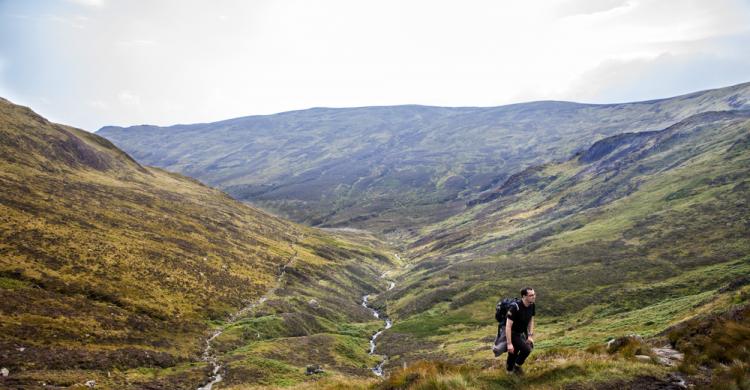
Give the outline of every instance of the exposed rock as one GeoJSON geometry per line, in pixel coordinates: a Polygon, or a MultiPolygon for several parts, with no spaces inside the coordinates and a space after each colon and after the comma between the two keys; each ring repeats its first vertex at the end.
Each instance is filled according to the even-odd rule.
{"type": "Polygon", "coordinates": [[[89,387],[90,388],[94,388],[96,385],[96,381],[92,380],[89,380],[85,382],[85,386],[89,387]]]}
{"type": "Polygon", "coordinates": [[[682,389],[687,389],[688,387],[684,378],[678,373],[671,373],[668,375],[668,379],[672,385],[682,389]]]}
{"type": "Polygon", "coordinates": [[[307,365],[305,374],[308,375],[310,375],[322,373],[325,371],[318,365],[307,365]]]}
{"type": "Polygon", "coordinates": [[[657,356],[658,361],[662,364],[668,366],[675,366],[684,359],[684,355],[681,353],[667,346],[659,348],[654,348],[653,351],[657,356]]]}
{"type": "Polygon", "coordinates": [[[3,367],[4,368],[0,369],[0,375],[2,375],[2,377],[7,377],[9,374],[9,370],[7,368],[3,367]]]}
{"type": "Polygon", "coordinates": [[[635,355],[635,359],[641,362],[643,362],[648,363],[652,361],[650,356],[646,355],[635,355]]]}

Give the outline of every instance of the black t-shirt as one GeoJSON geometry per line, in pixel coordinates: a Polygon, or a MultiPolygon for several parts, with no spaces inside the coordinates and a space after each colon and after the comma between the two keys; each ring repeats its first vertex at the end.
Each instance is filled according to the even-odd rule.
{"type": "Polygon", "coordinates": [[[511,331],[514,332],[523,333],[527,332],[529,324],[532,318],[535,314],[535,304],[530,304],[527,308],[522,302],[518,302],[518,305],[511,305],[507,315],[507,318],[513,321],[511,331]]]}

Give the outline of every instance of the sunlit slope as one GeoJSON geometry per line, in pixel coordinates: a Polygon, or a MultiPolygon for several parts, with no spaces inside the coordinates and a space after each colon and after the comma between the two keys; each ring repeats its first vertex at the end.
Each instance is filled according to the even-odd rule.
{"type": "Polygon", "coordinates": [[[212,123],[161,127],[152,126],[106,127],[98,131],[141,162],[182,173],[223,189],[236,198],[249,201],[308,224],[327,226],[352,226],[387,232],[406,229],[438,221],[459,211],[464,202],[476,192],[495,186],[512,174],[530,166],[561,160],[603,138],[620,133],[659,130],[700,112],[750,107],[750,83],[660,100],[632,103],[599,105],[546,101],[487,108],[453,108],[418,106],[369,107],[338,109],[320,108],[262,116],[253,116],[212,123]]]}
{"type": "MultiPolygon", "coordinates": [[[[92,379],[105,388],[141,388],[145,386],[194,388],[206,380],[209,367],[199,361],[209,331],[240,309],[267,295],[265,312],[297,312],[292,303],[280,310],[275,303],[293,292],[299,299],[304,298],[288,285],[294,279],[328,280],[328,290],[338,292],[338,296],[318,297],[321,321],[369,320],[366,310],[357,311],[359,297],[379,284],[379,275],[391,265],[387,255],[277,218],[237,202],[218,190],[211,189],[192,179],[140,165],[100,136],[49,122],[28,109],[0,99],[0,313],[0,365],[10,371],[3,385],[37,385],[42,382],[66,386],[92,379]],[[284,264],[289,278],[277,280],[284,264]]],[[[352,341],[367,349],[367,335],[352,341]]]]}
{"type": "Polygon", "coordinates": [[[414,264],[396,289],[378,299],[399,320],[383,340],[390,353],[407,360],[426,357],[490,363],[491,356],[486,347],[494,331],[494,304],[501,296],[517,296],[519,288],[529,285],[536,288],[539,296],[539,348],[570,346],[581,348],[622,334],[637,333],[648,336],[657,334],[673,324],[704,311],[726,310],[747,300],[747,293],[736,303],[727,295],[741,287],[750,265],[750,112],[738,111],[697,114],[661,131],[620,135],[604,139],[569,160],[527,169],[474,199],[462,213],[442,223],[426,227],[410,249],[414,264]],[[734,285],[724,295],[716,292],[727,285],[734,285]]]}
{"type": "Polygon", "coordinates": [[[329,265],[295,267],[294,271],[287,274],[283,287],[275,291],[265,304],[248,317],[234,324],[216,340],[228,368],[222,386],[241,389],[251,385],[287,385],[319,380],[321,375],[307,376],[305,370],[307,365],[317,365],[325,370],[325,376],[343,376],[348,378],[371,379],[376,378],[370,370],[383,358],[368,354],[370,337],[384,326],[383,320],[376,319],[370,311],[361,306],[362,296],[387,290],[388,284],[385,278],[371,278],[373,274],[381,275],[395,269],[399,262],[383,257],[379,249],[368,249],[328,237],[311,240],[300,246],[301,257],[316,253],[329,265]],[[340,259],[357,258],[356,262],[345,263],[340,259]]]}

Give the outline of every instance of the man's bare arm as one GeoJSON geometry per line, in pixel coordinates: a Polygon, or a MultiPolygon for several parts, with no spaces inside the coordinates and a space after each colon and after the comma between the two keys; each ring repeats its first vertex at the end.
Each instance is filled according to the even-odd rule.
{"type": "Polygon", "coordinates": [[[512,343],[511,330],[513,322],[514,321],[510,319],[506,319],[506,326],[505,331],[507,343],[509,351],[511,351],[512,353],[513,348],[512,343]]]}
{"type": "Polygon", "coordinates": [[[532,317],[529,323],[528,330],[527,328],[528,334],[527,332],[529,339],[531,339],[533,343],[533,340],[534,330],[535,324],[534,317],[532,317]]]}
{"type": "Polygon", "coordinates": [[[527,330],[529,335],[533,335],[534,331],[534,318],[533,316],[530,320],[529,325],[527,330]]]}
{"type": "Polygon", "coordinates": [[[505,330],[506,338],[509,344],[511,341],[511,330],[513,322],[514,321],[510,319],[506,319],[506,323],[505,330]]]}

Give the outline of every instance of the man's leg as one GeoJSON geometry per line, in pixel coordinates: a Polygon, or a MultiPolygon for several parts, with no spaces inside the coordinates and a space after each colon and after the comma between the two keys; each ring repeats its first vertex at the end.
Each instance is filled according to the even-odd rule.
{"type": "Polygon", "coordinates": [[[511,373],[515,367],[517,363],[517,359],[519,354],[519,350],[518,347],[520,339],[514,331],[511,335],[511,339],[514,349],[514,353],[508,353],[506,364],[506,370],[511,373]]]}
{"type": "Polygon", "coordinates": [[[521,366],[524,362],[531,352],[531,348],[522,334],[515,334],[515,332],[512,336],[513,345],[517,350],[515,358],[515,366],[521,366]]]}
{"type": "MultiPolygon", "coordinates": [[[[506,363],[506,370],[510,372],[511,371],[512,371],[515,366],[517,353],[517,350],[516,353],[512,353],[508,352],[508,355],[506,363]]],[[[515,341],[513,344],[515,348],[515,341]]]]}

